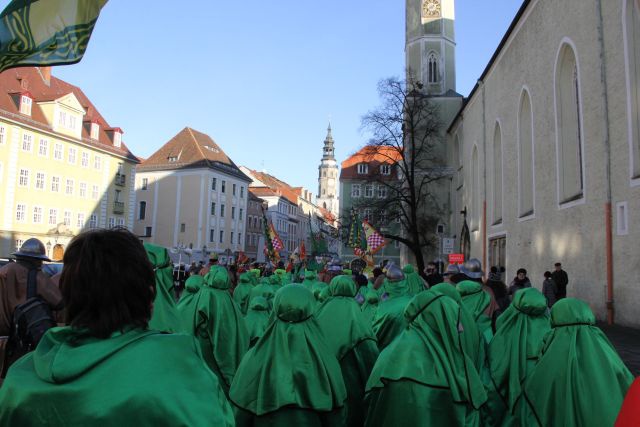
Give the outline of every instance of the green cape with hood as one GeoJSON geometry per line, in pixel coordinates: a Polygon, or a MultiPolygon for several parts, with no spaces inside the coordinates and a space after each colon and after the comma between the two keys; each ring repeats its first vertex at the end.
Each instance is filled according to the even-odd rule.
{"type": "Polygon", "coordinates": [[[248,308],[250,299],[249,299],[251,291],[253,287],[251,279],[251,273],[242,273],[239,278],[239,282],[235,289],[234,288],[233,298],[240,308],[243,315],[247,313],[248,308]]]}
{"type": "Polygon", "coordinates": [[[364,412],[363,401],[366,382],[373,366],[378,356],[378,351],[371,325],[366,319],[354,297],[356,293],[356,286],[354,280],[348,274],[334,277],[329,286],[330,296],[319,308],[316,315],[318,323],[325,337],[325,342],[338,358],[347,390],[347,425],[362,425],[364,420],[364,412]]]}
{"type": "Polygon", "coordinates": [[[245,317],[245,320],[249,334],[249,343],[250,347],[253,347],[257,341],[263,334],[269,322],[269,304],[265,297],[259,296],[255,296],[251,301],[248,312],[245,317]]]}
{"type": "Polygon", "coordinates": [[[173,266],[166,248],[151,244],[145,242],[144,247],[148,257],[155,271],[156,295],[153,305],[153,311],[152,316],[149,322],[149,328],[169,332],[179,332],[181,331],[179,318],[173,292],[174,285],[173,278],[173,266]]]}
{"type": "Polygon", "coordinates": [[[487,400],[484,387],[472,361],[461,346],[459,334],[460,307],[455,301],[436,291],[427,290],[416,295],[407,306],[405,314],[409,327],[380,354],[367,384],[366,404],[368,408],[365,426],[481,426],[479,407],[487,400]]]}
{"type": "Polygon", "coordinates": [[[479,329],[487,344],[491,341],[493,334],[491,326],[491,320],[485,313],[486,308],[491,304],[491,296],[486,292],[484,292],[481,284],[470,280],[466,280],[458,283],[456,287],[462,298],[462,302],[475,319],[479,329]]]}
{"type": "MultiPolygon", "coordinates": [[[[269,284],[262,280],[259,284],[253,287],[249,295],[250,302],[253,299],[258,296],[264,297],[267,301],[269,305],[269,312],[271,311],[272,303],[275,293],[274,288],[269,284]]],[[[265,280],[268,281],[268,279],[265,280]]]]}
{"type": "Polygon", "coordinates": [[[496,333],[489,346],[488,353],[491,379],[490,398],[492,408],[491,417],[497,425],[502,419],[501,414],[506,414],[505,424],[513,422],[510,413],[522,391],[521,385],[530,373],[535,365],[546,333],[551,329],[547,308],[547,301],[543,294],[535,288],[526,288],[516,293],[512,303],[498,319],[496,326],[496,333]]]}
{"type": "Polygon", "coordinates": [[[180,313],[185,330],[196,337],[200,345],[204,359],[209,367],[218,377],[223,389],[227,394],[236,370],[249,345],[249,336],[239,308],[229,293],[230,281],[227,270],[223,267],[214,265],[204,278],[203,286],[190,303],[180,306],[180,313]]]}
{"type": "Polygon", "coordinates": [[[339,364],[334,354],[324,343],[324,338],[314,315],[316,303],[312,294],[303,286],[293,284],[282,287],[275,296],[273,319],[262,337],[243,359],[230,390],[230,399],[236,408],[236,422],[238,426],[286,425],[297,426],[343,425],[346,391],[339,364]]]}
{"type": "Polygon", "coordinates": [[[403,272],[405,276],[405,281],[407,285],[409,294],[415,295],[426,289],[425,283],[418,273],[416,272],[411,264],[409,264],[403,267],[403,272]]]}
{"type": "Polygon", "coordinates": [[[5,426],[142,426],[157,425],[208,426],[212,425],[233,426],[233,415],[229,404],[216,378],[202,361],[197,344],[192,336],[177,334],[164,334],[151,330],[131,329],[115,333],[108,339],[91,338],[70,327],[51,328],[43,337],[36,349],[12,365],[0,390],[0,425],[5,426]]]}
{"type": "Polygon", "coordinates": [[[306,288],[312,292],[313,292],[315,284],[317,280],[317,274],[315,271],[306,269],[308,270],[305,271],[303,282],[302,280],[302,285],[306,288]]]}
{"type": "Polygon", "coordinates": [[[634,379],[607,338],[595,324],[595,318],[586,302],[571,298],[564,298],[553,305],[551,312],[551,322],[552,330],[545,336],[540,356],[530,375],[523,385],[523,396],[518,401],[518,405],[524,405],[522,425],[533,426],[569,426],[592,427],[613,426],[627,391],[634,379]]]}
{"type": "Polygon", "coordinates": [[[383,286],[388,299],[379,302],[372,325],[377,339],[379,351],[381,351],[387,346],[406,328],[407,324],[403,313],[412,296],[408,294],[408,289],[404,279],[399,281],[393,282],[386,279],[383,286]]]}
{"type": "Polygon", "coordinates": [[[180,312],[182,306],[190,304],[193,299],[203,285],[204,281],[204,277],[197,274],[189,277],[185,282],[185,289],[181,296],[179,301],[177,305],[178,312],[180,312]]]}

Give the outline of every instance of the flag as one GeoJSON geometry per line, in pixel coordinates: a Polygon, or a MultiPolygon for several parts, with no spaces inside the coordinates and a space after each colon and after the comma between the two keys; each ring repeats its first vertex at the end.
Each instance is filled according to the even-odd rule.
{"type": "Polygon", "coordinates": [[[304,242],[304,240],[301,242],[299,256],[300,256],[300,260],[303,261],[306,259],[306,250],[304,242]]]}
{"type": "Polygon", "coordinates": [[[327,242],[322,234],[322,230],[318,224],[314,222],[311,216],[311,213],[309,213],[310,236],[313,248],[313,255],[323,254],[327,254],[328,250],[327,242]]]}
{"type": "Polygon", "coordinates": [[[349,232],[349,237],[348,246],[354,249],[354,254],[359,257],[363,257],[367,246],[362,232],[363,230],[360,220],[358,216],[357,210],[352,209],[351,214],[351,220],[349,232]]]}
{"type": "Polygon", "coordinates": [[[373,228],[365,219],[362,223],[363,228],[365,233],[367,245],[367,252],[373,255],[374,254],[383,247],[386,245],[384,237],[373,228]]]}
{"type": "MultiPolygon", "coordinates": [[[[271,231],[276,232],[273,229],[273,225],[267,220],[266,215],[263,208],[263,229],[265,240],[264,254],[268,259],[274,263],[278,262],[280,258],[278,251],[275,249],[271,231]]],[[[282,247],[282,242],[278,239],[279,242],[282,247]]]]}
{"type": "Polygon", "coordinates": [[[244,264],[248,262],[249,260],[249,259],[243,251],[240,251],[238,255],[237,262],[237,264],[244,264]]]}
{"type": "Polygon", "coordinates": [[[107,0],[13,0],[0,14],[0,72],[10,68],[24,66],[45,66],[77,63],[82,59],[100,12],[107,0]]]}
{"type": "Polygon", "coordinates": [[[269,234],[272,244],[274,250],[279,252],[280,251],[284,248],[284,246],[272,223],[270,223],[269,226],[269,234]]]}

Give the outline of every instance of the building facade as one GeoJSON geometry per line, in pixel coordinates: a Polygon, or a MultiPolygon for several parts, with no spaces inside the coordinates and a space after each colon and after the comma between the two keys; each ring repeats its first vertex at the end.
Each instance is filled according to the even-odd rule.
{"type": "Polygon", "coordinates": [[[36,237],[44,243],[49,257],[60,261],[71,238],[86,229],[121,226],[132,229],[133,217],[135,166],[139,161],[127,148],[122,138],[123,130],[109,125],[81,89],[52,76],[50,68],[23,67],[9,70],[0,74],[0,256],[5,256],[16,250],[27,238],[36,237]]]}
{"type": "MultiPolygon", "coordinates": [[[[456,171],[449,182],[450,212],[447,226],[464,255],[481,259],[486,267],[494,265],[505,267],[507,284],[519,267],[526,268],[534,285],[540,288],[544,271],[553,269],[554,262],[560,262],[569,275],[568,295],[587,301],[598,317],[633,326],[640,326],[640,317],[635,309],[640,297],[636,291],[638,281],[640,189],[640,52],[640,2],[636,0],[589,1],[579,0],[525,0],[474,88],[448,127],[447,136],[448,164],[456,171]]],[[[454,1],[425,0],[422,5],[438,4],[445,11],[454,1]]],[[[413,26],[408,13],[407,28],[413,26]]]]}
{"type": "MultiPolygon", "coordinates": [[[[388,200],[392,195],[385,183],[398,182],[398,170],[393,159],[399,160],[399,155],[392,147],[376,147],[366,146],[342,162],[340,176],[340,220],[342,227],[342,243],[340,251],[341,258],[348,261],[358,257],[354,254],[354,249],[348,246],[348,234],[352,219],[352,210],[356,211],[360,221],[367,220],[378,232],[389,233],[397,235],[401,234],[401,224],[388,213],[384,208],[388,200]]],[[[385,239],[385,246],[374,255],[374,263],[379,264],[384,260],[392,261],[397,265],[401,265],[401,243],[395,240],[385,239]]]]}
{"type": "Polygon", "coordinates": [[[171,248],[174,252],[187,254],[189,261],[205,260],[212,253],[217,253],[221,263],[232,262],[240,251],[245,251],[245,232],[249,179],[208,135],[186,127],[139,165],[136,180],[136,212],[135,231],[143,241],[171,248]]]}
{"type": "Polygon", "coordinates": [[[250,187],[248,195],[249,195],[246,220],[246,231],[245,254],[251,262],[258,261],[258,254],[264,246],[264,235],[263,212],[263,206],[266,210],[266,205],[264,200],[254,195],[250,187]]]}

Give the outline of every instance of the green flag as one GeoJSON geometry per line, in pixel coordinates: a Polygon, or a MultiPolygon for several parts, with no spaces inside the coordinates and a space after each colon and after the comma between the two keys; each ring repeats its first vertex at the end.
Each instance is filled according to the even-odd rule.
{"type": "Polygon", "coordinates": [[[13,0],[0,14],[0,72],[10,68],[24,66],[45,66],[77,63],[82,59],[101,9],[108,0],[13,0]]]}

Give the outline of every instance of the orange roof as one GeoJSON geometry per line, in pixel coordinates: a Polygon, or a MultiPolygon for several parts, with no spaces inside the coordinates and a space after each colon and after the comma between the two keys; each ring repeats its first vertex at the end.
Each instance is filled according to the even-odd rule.
{"type": "Polygon", "coordinates": [[[333,223],[336,219],[336,218],[331,212],[326,209],[322,207],[319,207],[319,210],[325,220],[331,223],[333,223]]]}
{"type": "Polygon", "coordinates": [[[120,147],[115,147],[108,132],[114,130],[95,107],[81,89],[51,75],[48,86],[39,67],[21,67],[7,70],[0,74],[0,117],[5,117],[44,131],[53,132],[53,128],[43,114],[38,102],[52,101],[73,93],[85,111],[81,133],[82,141],[87,144],[96,146],[102,149],[127,158],[132,161],[138,162],[137,158],[132,154],[123,142],[120,147]],[[33,98],[31,116],[21,114],[12,94],[27,93],[33,98]],[[83,123],[97,122],[100,126],[98,140],[90,139],[90,126],[83,123]]]}
{"type": "MultiPolygon", "coordinates": [[[[370,178],[374,176],[379,179],[383,176],[379,175],[379,166],[384,164],[393,165],[399,163],[402,158],[401,149],[396,147],[384,146],[367,145],[341,163],[340,179],[356,179],[361,180],[370,178]],[[357,164],[366,163],[370,166],[367,174],[359,174],[357,171],[357,164]]],[[[397,179],[397,173],[395,172],[388,176],[388,179],[397,179]]]]}
{"type": "Polygon", "coordinates": [[[191,128],[185,127],[141,164],[137,169],[141,171],[158,170],[171,170],[187,168],[214,168],[250,182],[250,178],[245,175],[216,143],[207,135],[191,128]]]}
{"type": "Polygon", "coordinates": [[[258,197],[267,196],[281,196],[283,197],[293,204],[297,206],[299,193],[295,188],[273,176],[264,172],[260,172],[249,169],[252,175],[268,187],[250,187],[258,197]]]}

